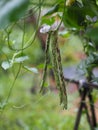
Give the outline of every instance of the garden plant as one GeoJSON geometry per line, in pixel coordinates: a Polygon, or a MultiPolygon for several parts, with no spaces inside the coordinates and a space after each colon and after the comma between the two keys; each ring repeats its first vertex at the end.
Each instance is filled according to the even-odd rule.
{"type": "MultiPolygon", "coordinates": [[[[98,95],[93,93],[93,89],[97,88],[98,78],[93,74],[93,70],[98,67],[98,0],[54,0],[52,1],[46,0],[2,0],[0,2],[0,52],[1,58],[0,62],[2,71],[1,74],[9,76],[13,81],[9,88],[4,97],[5,99],[4,101],[2,94],[0,101],[0,110],[1,118],[5,119],[2,115],[6,113],[6,110],[9,105],[10,98],[13,93],[14,86],[17,81],[21,73],[22,77],[26,72],[30,71],[35,78],[39,71],[43,71],[43,74],[41,75],[40,82],[41,82],[38,89],[40,93],[44,96],[44,92],[47,88],[48,84],[47,83],[47,76],[48,70],[53,69],[54,78],[56,83],[56,88],[58,91],[61,105],[65,112],[67,110],[69,102],[68,99],[69,95],[67,92],[67,82],[73,82],[77,84],[83,86],[79,90],[80,95],[83,100],[80,100],[85,102],[85,98],[87,95],[91,102],[90,103],[92,111],[94,112],[94,103],[92,95],[94,95],[94,99],[98,95]],[[60,51],[61,47],[60,42],[61,38],[69,40],[71,36],[75,36],[81,41],[83,50],[85,57],[78,65],[77,70],[81,76],[85,77],[85,81],[79,80],[81,81],[76,81],[76,79],[67,79],[67,77],[64,77],[63,70],[63,64],[62,56],[60,51]],[[32,64],[35,66],[30,66],[32,64]]],[[[96,117],[95,113],[93,113],[94,120],[92,124],[88,115],[87,110],[85,103],[82,104],[86,111],[91,130],[95,128],[95,126],[97,130],[96,117]]],[[[22,122],[18,120],[18,125],[22,126],[26,130],[30,129],[22,122]]],[[[30,128],[36,130],[45,129],[44,125],[43,128],[30,128]]],[[[78,129],[79,121],[74,128],[76,130],[78,129]]],[[[2,130],[6,129],[8,128],[1,127],[2,130]]],[[[78,46],[78,43],[76,41],[75,46],[78,46]]],[[[64,128],[57,128],[62,130],[66,128],[64,128]]],[[[82,105],[80,108],[82,112],[82,105]]],[[[27,84],[29,84],[29,80],[27,84]]],[[[16,95],[18,96],[18,92],[16,95]]],[[[20,108],[24,106],[18,107],[20,108]]],[[[52,130],[52,128],[48,129],[52,130]]]]}

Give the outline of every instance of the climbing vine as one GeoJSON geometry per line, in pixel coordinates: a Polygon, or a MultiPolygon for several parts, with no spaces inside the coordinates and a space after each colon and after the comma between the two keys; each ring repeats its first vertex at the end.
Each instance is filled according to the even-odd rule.
{"type": "MultiPolygon", "coordinates": [[[[14,52],[12,59],[5,61],[1,63],[2,68],[6,70],[14,66],[15,63],[19,63],[20,68],[22,67],[29,70],[32,70],[30,67],[26,66],[23,65],[23,62],[28,59],[28,56],[24,56],[23,54],[24,50],[30,47],[34,42],[38,32],[38,30],[41,26],[45,27],[47,24],[48,30],[47,32],[47,28],[44,28],[47,35],[46,45],[45,52],[45,60],[44,71],[41,86],[41,92],[43,91],[46,77],[47,73],[47,68],[49,60],[50,58],[52,61],[52,67],[54,72],[57,89],[59,90],[60,99],[60,103],[63,104],[63,108],[67,108],[67,99],[66,84],[64,79],[62,66],[60,50],[58,44],[58,34],[60,27],[63,27],[66,33],[62,35],[66,37],[67,33],[71,34],[76,35],[82,40],[84,51],[87,57],[81,64],[80,62],[80,68],[78,69],[81,69],[84,76],[85,75],[88,79],[90,74],[91,74],[91,76],[90,80],[92,80],[98,82],[98,78],[95,79],[91,72],[98,64],[98,35],[97,37],[98,31],[98,0],[90,0],[92,1],[86,0],[54,0],[52,4],[50,3],[45,3],[45,0],[31,1],[33,0],[27,1],[29,0],[15,0],[11,1],[1,0],[0,7],[0,13],[1,11],[0,20],[0,29],[3,29],[4,33],[4,36],[6,33],[6,42],[11,50],[14,52]],[[26,33],[25,26],[25,24],[22,28],[20,27],[19,22],[23,21],[26,23],[27,18],[31,16],[32,15],[28,13],[29,11],[27,10],[34,10],[34,12],[38,11],[37,14],[37,22],[35,30],[36,30],[26,42],[25,42],[24,38],[26,33]],[[10,43],[10,36],[15,25],[19,26],[23,32],[22,42],[20,50],[13,47],[12,40],[10,43]],[[44,8],[49,7],[46,11],[42,17],[41,10],[42,12],[42,7],[44,8]],[[9,9],[5,7],[9,5],[9,9]],[[56,25],[56,28],[52,27],[56,25]],[[50,52],[50,47],[51,49],[51,55],[50,52]]],[[[18,76],[20,69],[19,70],[18,73],[15,78],[15,82],[18,76]]],[[[36,73],[37,69],[33,69],[36,73]]],[[[43,32],[43,30],[40,31],[43,32]]],[[[7,100],[8,102],[8,97],[7,100]]]]}

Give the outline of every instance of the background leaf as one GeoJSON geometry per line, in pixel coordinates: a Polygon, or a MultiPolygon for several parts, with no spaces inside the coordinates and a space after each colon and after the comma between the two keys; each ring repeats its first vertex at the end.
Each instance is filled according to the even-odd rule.
{"type": "Polygon", "coordinates": [[[6,70],[12,67],[12,63],[11,65],[8,61],[4,61],[4,63],[3,61],[1,65],[4,70],[6,70]]]}
{"type": "Polygon", "coordinates": [[[38,74],[38,72],[37,68],[32,67],[24,66],[25,69],[31,72],[38,74]]]}
{"type": "Polygon", "coordinates": [[[98,27],[94,27],[96,28],[90,28],[86,31],[86,35],[92,40],[96,43],[94,44],[97,44],[98,46],[98,27]]]}
{"type": "Polygon", "coordinates": [[[22,56],[14,59],[14,63],[20,63],[24,61],[29,59],[29,57],[27,56],[22,56]]]}
{"type": "Polygon", "coordinates": [[[27,1],[29,0],[0,0],[0,28],[4,28],[9,24],[12,22],[17,20],[24,14],[29,2],[27,1]]]}

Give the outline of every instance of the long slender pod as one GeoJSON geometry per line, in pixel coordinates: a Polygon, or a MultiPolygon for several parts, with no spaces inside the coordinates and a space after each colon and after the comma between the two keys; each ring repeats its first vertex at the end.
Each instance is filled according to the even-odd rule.
{"type": "Polygon", "coordinates": [[[67,108],[67,98],[66,85],[63,73],[62,65],[61,61],[61,57],[60,50],[58,46],[58,41],[56,45],[57,59],[59,72],[60,79],[61,85],[62,90],[61,88],[62,92],[62,98],[61,103],[63,103],[63,106],[66,110],[67,108]]]}
{"type": "Polygon", "coordinates": [[[60,96],[60,103],[64,106],[62,107],[66,109],[67,107],[67,97],[66,90],[66,86],[63,74],[62,66],[61,59],[60,51],[58,45],[58,31],[56,30],[57,31],[53,31],[52,34],[51,39],[52,39],[51,43],[52,55],[52,60],[54,73],[57,86],[58,90],[59,88],[60,96]]]}
{"type": "Polygon", "coordinates": [[[50,31],[47,36],[46,46],[45,51],[45,62],[44,67],[43,78],[42,79],[40,92],[44,91],[44,86],[46,78],[47,72],[47,68],[49,60],[49,46],[51,35],[50,31]]]}
{"type": "Polygon", "coordinates": [[[62,65],[61,60],[61,56],[58,44],[58,30],[51,31],[51,29],[48,33],[46,44],[45,55],[45,61],[44,68],[43,77],[42,79],[40,92],[44,91],[44,86],[46,78],[47,71],[47,67],[49,60],[49,45],[51,42],[52,62],[53,68],[56,84],[57,88],[59,91],[60,99],[60,103],[64,106],[62,107],[66,109],[67,107],[67,99],[66,86],[63,73],[62,65]]]}
{"type": "Polygon", "coordinates": [[[51,38],[51,44],[52,58],[52,62],[54,74],[56,82],[57,87],[60,91],[60,82],[58,69],[58,65],[56,53],[56,49],[57,37],[57,31],[55,31],[55,36],[53,31],[52,33],[51,38]]]}

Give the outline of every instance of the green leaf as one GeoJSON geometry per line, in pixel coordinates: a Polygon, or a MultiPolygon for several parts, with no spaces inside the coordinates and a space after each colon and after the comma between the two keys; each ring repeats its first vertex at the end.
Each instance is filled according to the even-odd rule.
{"type": "Polygon", "coordinates": [[[85,15],[84,10],[81,4],[77,1],[73,3],[72,6],[67,7],[64,14],[63,21],[65,25],[66,26],[75,28],[79,28],[82,27],[83,22],[84,24],[85,15]]]}
{"type": "Polygon", "coordinates": [[[7,25],[17,20],[22,16],[24,15],[22,14],[24,14],[29,2],[28,0],[0,0],[0,28],[4,28],[8,26],[7,25]]]}
{"type": "Polygon", "coordinates": [[[98,84],[98,77],[93,77],[92,82],[97,82],[98,84]]]}
{"type": "Polygon", "coordinates": [[[50,26],[55,22],[55,18],[53,17],[50,18],[42,17],[41,23],[44,24],[50,25],[50,26]]]}
{"type": "Polygon", "coordinates": [[[2,61],[1,67],[5,70],[6,70],[12,67],[12,63],[11,65],[8,61],[4,61],[3,63],[2,61]]]}
{"type": "MultiPolygon", "coordinates": [[[[46,64],[42,63],[38,65],[37,66],[38,69],[43,69],[45,65],[46,64]]],[[[52,65],[50,64],[49,63],[47,67],[49,68],[47,69],[52,69],[52,65]]]]}
{"type": "Polygon", "coordinates": [[[44,67],[44,63],[40,63],[42,64],[37,65],[38,70],[39,69],[43,69],[44,67]]]}
{"type": "Polygon", "coordinates": [[[98,17],[98,5],[96,4],[96,0],[90,0],[90,3],[89,0],[82,0],[83,6],[85,7],[83,7],[85,14],[91,16],[89,17],[93,17],[97,15],[98,17]]]}
{"type": "Polygon", "coordinates": [[[27,56],[20,56],[22,57],[15,58],[13,62],[16,63],[20,63],[24,61],[29,59],[29,57],[27,56]]]}
{"type": "Polygon", "coordinates": [[[24,61],[29,59],[29,57],[27,56],[20,56],[22,57],[15,58],[15,57],[8,61],[1,62],[3,63],[1,65],[4,70],[6,70],[10,68],[16,63],[22,63],[24,61]]]}
{"type": "Polygon", "coordinates": [[[44,84],[45,89],[46,87],[47,89],[49,85],[46,81],[44,84]]]}
{"type": "Polygon", "coordinates": [[[70,36],[70,32],[66,30],[59,32],[59,35],[65,38],[68,38],[70,36]]]}
{"type": "Polygon", "coordinates": [[[38,74],[38,72],[37,68],[32,67],[24,66],[25,69],[31,72],[38,74]]]}
{"type": "Polygon", "coordinates": [[[0,109],[2,109],[8,104],[6,102],[0,102],[0,109]]]}
{"type": "Polygon", "coordinates": [[[56,12],[57,12],[59,8],[59,4],[54,5],[49,11],[48,9],[47,13],[43,16],[51,15],[56,12]]]}
{"type": "Polygon", "coordinates": [[[86,31],[86,35],[93,41],[96,43],[94,44],[98,44],[98,27],[94,28],[90,28],[86,31]]]}

